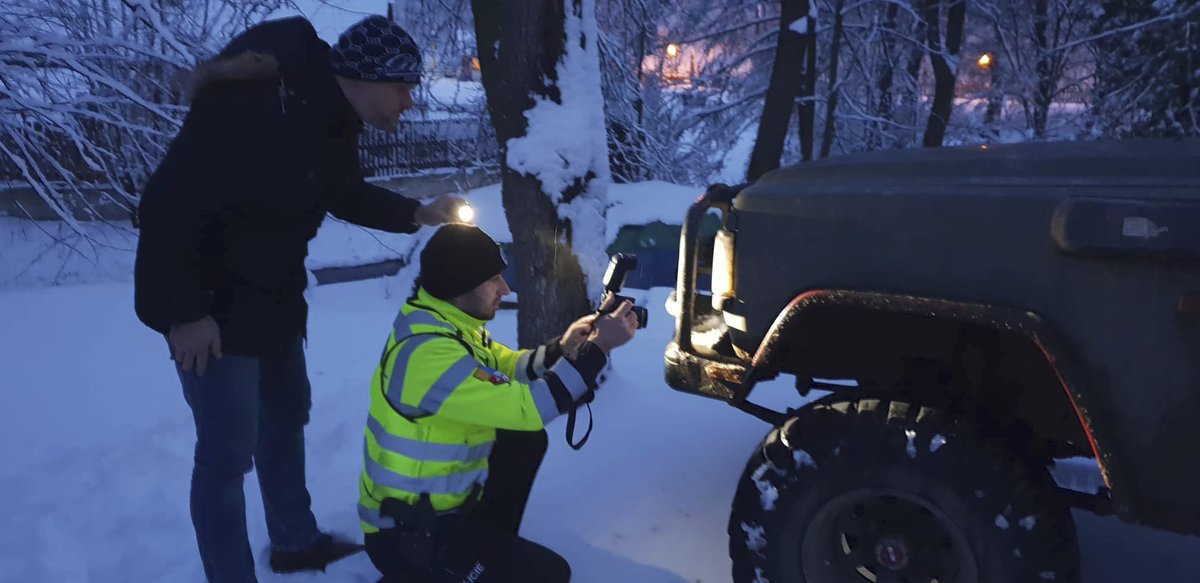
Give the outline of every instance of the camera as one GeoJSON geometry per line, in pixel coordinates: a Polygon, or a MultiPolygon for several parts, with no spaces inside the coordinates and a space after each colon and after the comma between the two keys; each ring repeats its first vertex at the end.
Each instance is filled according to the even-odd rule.
{"type": "MultiPolygon", "coordinates": [[[[603,280],[603,284],[607,295],[612,295],[616,300],[615,305],[619,306],[624,300],[633,303],[632,298],[619,295],[629,272],[637,267],[637,257],[633,254],[619,253],[612,256],[603,280]]],[[[633,305],[631,310],[637,318],[639,329],[645,328],[648,323],[648,311],[646,307],[633,305]]],[[[598,311],[598,315],[604,315],[612,312],[615,308],[611,309],[598,311]]]]}

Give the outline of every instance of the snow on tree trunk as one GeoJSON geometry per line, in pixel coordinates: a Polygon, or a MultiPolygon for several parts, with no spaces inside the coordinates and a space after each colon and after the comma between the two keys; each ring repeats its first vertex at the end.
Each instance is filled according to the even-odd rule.
{"type": "Polygon", "coordinates": [[[487,0],[473,0],[473,5],[483,82],[502,157],[502,198],[514,240],[512,258],[519,266],[517,282],[519,293],[518,341],[523,345],[542,341],[588,310],[589,297],[597,296],[606,262],[606,188],[610,178],[602,94],[600,90],[599,46],[594,0],[544,0],[500,7],[487,0]]]}
{"type": "Polygon", "coordinates": [[[582,262],[587,288],[598,293],[607,258],[604,251],[606,244],[605,212],[609,174],[602,94],[599,90],[600,75],[594,0],[565,0],[567,7],[564,25],[566,34],[565,53],[557,68],[560,99],[539,98],[525,115],[528,122],[526,135],[508,139],[505,165],[515,171],[536,176],[557,209],[560,220],[572,226],[572,237],[569,242],[582,262]],[[583,191],[575,191],[582,182],[583,191]]]}

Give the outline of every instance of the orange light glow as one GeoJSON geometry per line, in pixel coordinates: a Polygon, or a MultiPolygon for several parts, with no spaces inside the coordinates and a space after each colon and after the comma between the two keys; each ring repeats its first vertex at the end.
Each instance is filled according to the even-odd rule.
{"type": "Polygon", "coordinates": [[[990,67],[992,63],[992,57],[989,53],[985,53],[980,56],[977,62],[980,67],[986,69],[990,67]]]}
{"type": "Polygon", "coordinates": [[[673,58],[677,57],[679,53],[679,48],[677,44],[672,43],[667,45],[666,50],[666,54],[669,58],[673,58]]]}

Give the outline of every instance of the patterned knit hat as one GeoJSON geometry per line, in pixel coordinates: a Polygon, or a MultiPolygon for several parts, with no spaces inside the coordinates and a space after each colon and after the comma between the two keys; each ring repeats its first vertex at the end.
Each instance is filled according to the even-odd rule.
{"type": "Polygon", "coordinates": [[[411,36],[397,24],[383,16],[372,15],[351,26],[339,36],[337,43],[330,48],[331,63],[335,73],[346,78],[368,81],[420,84],[422,61],[420,51],[411,36]]]}

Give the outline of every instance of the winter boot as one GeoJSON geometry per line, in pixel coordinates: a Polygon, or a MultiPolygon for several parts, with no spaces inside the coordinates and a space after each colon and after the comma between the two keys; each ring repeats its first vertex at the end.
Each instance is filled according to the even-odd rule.
{"type": "Polygon", "coordinates": [[[305,549],[290,552],[272,551],[270,557],[270,567],[274,573],[291,573],[301,571],[319,571],[324,572],[327,566],[332,563],[363,550],[363,546],[345,539],[324,533],[311,545],[305,549]]]}

